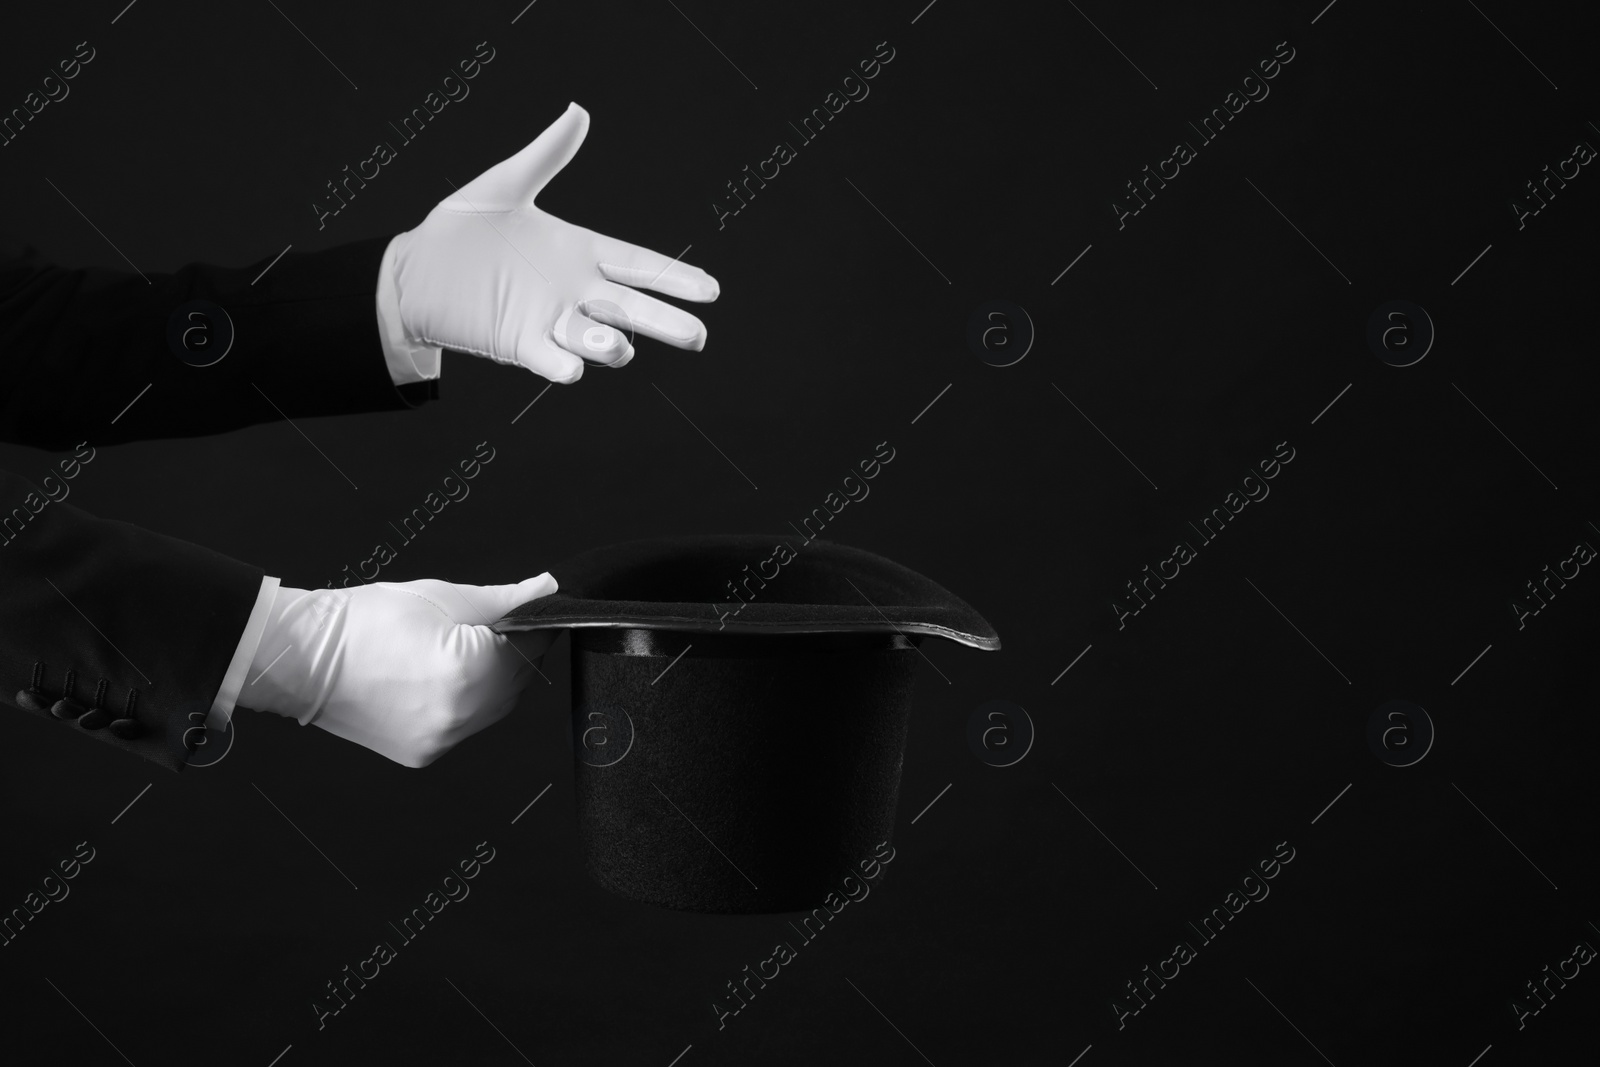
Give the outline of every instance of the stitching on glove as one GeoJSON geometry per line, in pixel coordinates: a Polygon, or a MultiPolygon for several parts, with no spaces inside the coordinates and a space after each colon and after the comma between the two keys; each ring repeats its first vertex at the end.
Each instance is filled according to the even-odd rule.
{"type": "Polygon", "coordinates": [[[509,364],[515,363],[516,359],[506,360],[491,352],[469,347],[461,346],[433,338],[425,334],[415,339],[419,342],[437,347],[471,354],[490,359],[498,363],[509,364]]]}
{"type": "MultiPolygon", "coordinates": [[[[637,327],[643,326],[676,339],[689,340],[697,336],[698,331],[686,333],[674,332],[663,327],[659,322],[629,313],[624,309],[634,327],[636,332],[640,332],[637,327]]],[[[649,272],[642,269],[625,267],[602,262],[600,266],[609,266],[641,275],[649,272]]],[[[579,313],[591,318],[586,307],[587,301],[581,301],[574,307],[579,313]]]]}
{"type": "MultiPolygon", "coordinates": [[[[607,267],[616,272],[639,276],[648,276],[649,281],[645,283],[646,288],[650,286],[676,266],[689,266],[680,260],[673,260],[667,267],[660,271],[652,273],[648,268],[639,268],[600,260],[596,265],[603,270],[607,267]]],[[[616,281],[612,277],[606,280],[616,281]]]]}
{"type": "MultiPolygon", "coordinates": [[[[616,272],[634,275],[645,275],[649,273],[646,269],[627,266],[606,261],[599,261],[596,266],[604,272],[607,267],[616,272]]],[[[657,280],[667,272],[673,265],[677,265],[676,262],[651,277],[651,282],[657,280]]]]}
{"type": "Polygon", "coordinates": [[[461,624],[451,614],[428,597],[414,590],[398,585],[391,585],[390,588],[415,596],[432,606],[452,624],[461,624]]]}
{"type": "Polygon", "coordinates": [[[520,208],[519,204],[506,207],[494,207],[486,209],[477,208],[470,205],[465,208],[450,207],[447,201],[440,204],[437,209],[450,214],[466,216],[481,215],[505,215],[517,212],[520,208]]]}
{"type": "Polygon", "coordinates": [[[635,329],[634,333],[644,333],[648,335],[651,331],[676,340],[688,341],[698,336],[698,331],[691,331],[686,333],[666,328],[660,322],[638,316],[629,316],[635,329]]]}

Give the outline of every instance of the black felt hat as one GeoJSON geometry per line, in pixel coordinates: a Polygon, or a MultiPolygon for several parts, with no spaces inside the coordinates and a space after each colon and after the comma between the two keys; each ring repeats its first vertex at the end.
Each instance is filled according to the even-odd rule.
{"type": "Polygon", "coordinates": [[[589,871],[604,887],[631,898],[669,907],[706,912],[775,912],[812,908],[891,837],[915,674],[927,665],[917,645],[932,636],[987,651],[1000,648],[999,635],[974,609],[933,581],[883,557],[844,545],[792,536],[716,535],[637,541],[591,550],[550,568],[560,592],[519,606],[494,625],[499,632],[571,628],[574,749],[580,830],[589,871]]]}

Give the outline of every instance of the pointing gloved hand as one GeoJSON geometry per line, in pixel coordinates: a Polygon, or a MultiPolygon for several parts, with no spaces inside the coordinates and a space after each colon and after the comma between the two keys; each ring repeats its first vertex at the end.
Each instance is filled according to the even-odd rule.
{"type": "Polygon", "coordinates": [[[407,342],[474,353],[505,364],[519,364],[552,381],[567,384],[580,378],[586,361],[621,368],[634,354],[625,332],[635,332],[683,349],[701,350],[707,335],[699,318],[636,290],[642,288],[689,301],[710,302],[720,294],[717,281],[703,270],[558,219],[535,206],[534,197],[577,154],[589,127],[589,114],[573,102],[565,113],[520,152],[496,165],[439,203],[416,228],[395,236],[387,252],[384,277],[393,281],[379,299],[396,309],[407,342]]]}
{"type": "Polygon", "coordinates": [[[513,641],[488,626],[518,605],[556,591],[557,583],[547,572],[514,585],[472,586],[427,579],[401,583],[378,582],[347,589],[304,590],[278,587],[264,630],[237,704],[296,718],[302,725],[313,724],[411,768],[426,766],[465,738],[500,720],[512,709],[555,635],[547,630],[535,642],[513,641]]]}

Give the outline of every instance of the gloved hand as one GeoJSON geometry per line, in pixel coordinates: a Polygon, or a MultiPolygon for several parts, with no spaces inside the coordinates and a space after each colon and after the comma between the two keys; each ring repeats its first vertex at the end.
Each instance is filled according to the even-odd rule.
{"type": "Polygon", "coordinates": [[[353,588],[308,590],[279,587],[237,704],[261,711],[272,711],[324,729],[409,767],[424,767],[465,738],[500,720],[511,710],[555,634],[546,631],[541,643],[512,642],[488,626],[520,603],[556,592],[557,583],[547,572],[514,585],[472,586],[427,579],[401,583],[372,583],[353,588]]]}
{"type": "Polygon", "coordinates": [[[710,302],[718,297],[719,285],[706,271],[558,219],[533,205],[538,192],[572,159],[585,138],[590,116],[575,103],[522,151],[496,165],[438,204],[417,228],[395,236],[385,258],[385,274],[392,272],[392,291],[379,293],[386,306],[396,306],[407,341],[468,352],[508,364],[519,364],[552,381],[568,384],[581,377],[585,360],[620,368],[634,356],[626,333],[636,332],[682,349],[702,350],[707,330],[697,317],[628,287],[634,286],[691,301],[710,302]]]}

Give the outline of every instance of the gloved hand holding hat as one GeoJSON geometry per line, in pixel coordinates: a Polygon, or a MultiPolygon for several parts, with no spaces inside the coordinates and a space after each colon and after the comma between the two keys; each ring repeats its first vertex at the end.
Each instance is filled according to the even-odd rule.
{"type": "Polygon", "coordinates": [[[274,712],[323,729],[411,768],[426,766],[467,737],[499,721],[514,707],[523,689],[536,677],[537,662],[556,635],[548,632],[542,640],[513,642],[488,626],[517,605],[556,592],[557,582],[546,572],[517,584],[478,586],[426,579],[400,583],[376,582],[347,589],[276,589],[239,701],[244,707],[274,712]]]}

